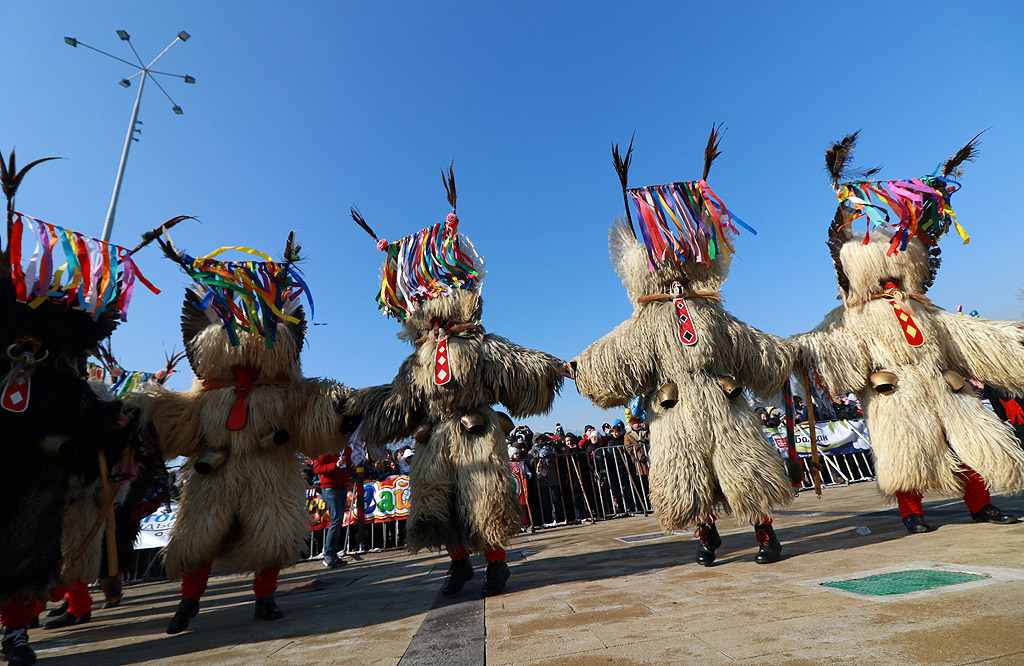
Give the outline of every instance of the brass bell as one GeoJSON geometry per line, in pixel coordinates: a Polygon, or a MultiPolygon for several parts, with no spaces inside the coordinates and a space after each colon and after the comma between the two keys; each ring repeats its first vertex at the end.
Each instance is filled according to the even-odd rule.
{"type": "Polygon", "coordinates": [[[659,405],[665,409],[669,409],[675,406],[678,401],[678,387],[672,381],[661,386],[658,392],[657,400],[659,405]]]}
{"type": "Polygon", "coordinates": [[[718,377],[722,390],[729,399],[733,399],[739,396],[743,390],[742,384],[734,377],[727,375],[718,377]]]}
{"type": "Polygon", "coordinates": [[[228,452],[224,449],[217,449],[213,450],[208,450],[197,459],[193,466],[196,473],[204,475],[210,474],[220,468],[226,461],[228,457],[228,452]]]}
{"type": "Polygon", "coordinates": [[[942,373],[945,379],[954,392],[958,392],[967,385],[967,380],[959,373],[953,370],[946,370],[942,373]]]}
{"type": "Polygon", "coordinates": [[[290,435],[288,431],[283,429],[275,431],[264,436],[258,443],[258,447],[263,450],[269,450],[278,446],[282,446],[290,441],[290,435]]]}
{"type": "Polygon", "coordinates": [[[515,425],[510,416],[503,412],[496,412],[497,422],[502,434],[507,436],[511,431],[515,429],[515,425]]]}
{"type": "Polygon", "coordinates": [[[429,440],[433,427],[433,423],[428,420],[419,424],[413,431],[412,436],[417,444],[424,444],[429,440]]]}
{"type": "Polygon", "coordinates": [[[884,371],[872,372],[869,378],[872,388],[877,392],[884,395],[888,395],[892,393],[896,390],[899,379],[894,373],[884,371]]]}
{"type": "Polygon", "coordinates": [[[474,411],[463,414],[460,419],[462,425],[468,433],[475,435],[482,435],[486,430],[486,421],[482,414],[474,411]]]}
{"type": "Polygon", "coordinates": [[[50,434],[42,438],[37,445],[37,451],[47,458],[56,459],[66,458],[74,454],[75,444],[70,436],[58,434],[50,434]]]}

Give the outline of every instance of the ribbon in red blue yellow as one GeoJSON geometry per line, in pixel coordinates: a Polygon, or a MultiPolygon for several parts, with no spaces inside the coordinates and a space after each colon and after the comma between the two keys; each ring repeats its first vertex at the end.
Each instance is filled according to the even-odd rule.
{"type": "Polygon", "coordinates": [[[161,293],[140,272],[127,249],[15,212],[10,245],[10,269],[17,300],[34,308],[46,301],[62,304],[73,309],[82,310],[96,318],[112,303],[117,308],[121,321],[125,321],[136,278],[155,294],[161,293]],[[34,241],[34,249],[30,256],[25,255],[23,245],[26,239],[34,241]]]}

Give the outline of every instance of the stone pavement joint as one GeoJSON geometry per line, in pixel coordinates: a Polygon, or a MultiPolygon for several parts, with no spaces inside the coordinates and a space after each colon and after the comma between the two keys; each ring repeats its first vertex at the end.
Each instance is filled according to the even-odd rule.
{"type": "Polygon", "coordinates": [[[464,589],[460,594],[453,597],[445,597],[439,593],[433,606],[415,635],[399,666],[434,666],[441,663],[447,666],[480,666],[484,663],[485,647],[484,598],[464,599],[471,591],[464,589]]]}

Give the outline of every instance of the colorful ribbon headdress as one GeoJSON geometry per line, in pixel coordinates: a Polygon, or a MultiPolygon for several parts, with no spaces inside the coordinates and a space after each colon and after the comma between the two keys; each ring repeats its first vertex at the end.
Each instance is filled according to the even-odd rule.
{"type": "Polygon", "coordinates": [[[617,145],[613,145],[613,161],[622,185],[627,219],[635,236],[629,204],[630,200],[637,213],[642,242],[646,248],[650,271],[656,271],[673,260],[680,262],[692,261],[707,265],[721,255],[726,261],[734,251],[732,240],[738,234],[741,227],[756,235],[756,231],[730,212],[706,181],[712,163],[721,153],[718,149],[721,138],[722,125],[713,126],[706,149],[704,172],[700,180],[633,188],[627,188],[627,172],[631,161],[632,139],[624,160],[620,156],[617,145]]]}
{"type": "Polygon", "coordinates": [[[314,305],[309,289],[295,265],[299,260],[300,247],[295,245],[293,231],[288,238],[283,261],[275,263],[269,255],[250,248],[237,246],[222,247],[204,256],[194,257],[178,250],[167,235],[160,239],[160,244],[167,256],[178,263],[197,285],[200,299],[197,306],[199,310],[213,312],[222,322],[231,346],[239,345],[238,331],[245,331],[264,338],[268,348],[273,348],[279,322],[284,321],[299,325],[303,321],[294,315],[300,304],[300,296],[304,294],[309,304],[312,319],[314,305]],[[229,250],[235,250],[258,257],[265,261],[218,261],[213,258],[229,250]]]}
{"type": "Polygon", "coordinates": [[[378,238],[355,206],[351,210],[352,219],[376,241],[378,249],[387,253],[381,272],[381,288],[376,298],[379,309],[403,322],[423,301],[451,295],[455,289],[476,289],[482,278],[482,261],[469,241],[459,236],[456,209],[457,192],[452,164],[446,174],[442,168],[442,176],[452,210],[444,223],[439,223],[393,242],[378,238]]]}
{"type": "Polygon", "coordinates": [[[958,168],[964,161],[972,161],[976,157],[979,133],[955,155],[948,159],[930,174],[919,178],[899,180],[874,181],[867,178],[878,172],[877,168],[858,173],[845,172],[859,131],[845,137],[826,152],[826,165],[832,177],[832,184],[839,200],[839,212],[833,225],[836,233],[841,233],[845,227],[860,217],[868,218],[864,242],[868,243],[871,229],[880,228],[892,230],[893,236],[887,255],[892,255],[905,250],[911,238],[918,237],[926,246],[934,247],[953,225],[966,245],[970,238],[957,221],[951,205],[951,195],[960,188],[960,183],[952,178],[959,174],[958,168]],[[858,175],[860,179],[840,183],[843,176],[858,175]]]}

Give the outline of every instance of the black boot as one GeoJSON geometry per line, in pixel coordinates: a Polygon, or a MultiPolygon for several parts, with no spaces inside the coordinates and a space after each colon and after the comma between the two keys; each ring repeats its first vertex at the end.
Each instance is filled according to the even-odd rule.
{"type": "Polygon", "coordinates": [[[712,565],[715,559],[715,551],[723,544],[715,523],[708,525],[704,524],[698,525],[695,535],[702,542],[696,553],[696,562],[701,565],[708,567],[712,565]]]}
{"type": "Polygon", "coordinates": [[[280,619],[284,617],[283,613],[276,603],[272,593],[262,597],[256,597],[255,604],[254,618],[270,621],[280,619]]]}
{"type": "Polygon", "coordinates": [[[67,610],[64,613],[50,620],[43,624],[43,629],[54,629],[67,627],[79,624],[83,624],[90,621],[91,617],[91,611],[78,618],[67,610]]]}
{"type": "Polygon", "coordinates": [[[27,666],[36,663],[36,655],[29,643],[27,627],[9,628],[4,631],[2,642],[2,652],[9,666],[27,666]]]}
{"type": "Polygon", "coordinates": [[[759,564],[764,564],[778,562],[782,556],[782,547],[771,524],[755,525],[755,533],[760,545],[759,551],[755,557],[755,562],[759,564]]]}
{"type": "Polygon", "coordinates": [[[903,518],[903,522],[908,532],[912,534],[917,533],[923,533],[932,531],[932,528],[926,523],[922,514],[918,513],[912,513],[907,515],[903,518]]]}
{"type": "Polygon", "coordinates": [[[504,590],[510,575],[509,568],[505,560],[488,563],[485,574],[485,581],[481,590],[481,596],[485,597],[498,595],[504,590]]]}
{"type": "Polygon", "coordinates": [[[166,632],[168,634],[175,634],[179,633],[187,628],[189,624],[189,620],[197,616],[199,609],[199,601],[190,599],[182,598],[179,603],[179,605],[169,623],[166,632]]]}
{"type": "Polygon", "coordinates": [[[462,559],[452,560],[449,570],[447,579],[441,591],[443,595],[450,596],[456,594],[461,591],[466,582],[472,578],[474,573],[468,557],[462,559]]]}
{"type": "Polygon", "coordinates": [[[1014,524],[1020,521],[1017,517],[1009,514],[1005,514],[993,504],[989,503],[976,512],[971,513],[972,520],[976,522],[986,522],[998,524],[1014,524]]]}
{"type": "Polygon", "coordinates": [[[67,612],[68,608],[68,602],[66,598],[57,608],[51,609],[46,612],[46,617],[56,617],[62,615],[67,612]]]}

